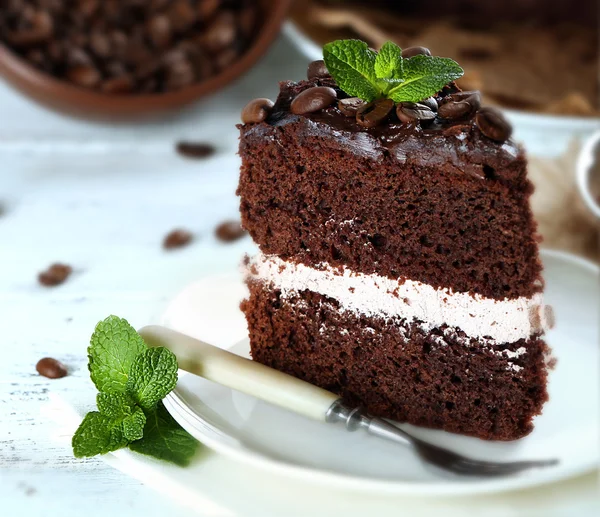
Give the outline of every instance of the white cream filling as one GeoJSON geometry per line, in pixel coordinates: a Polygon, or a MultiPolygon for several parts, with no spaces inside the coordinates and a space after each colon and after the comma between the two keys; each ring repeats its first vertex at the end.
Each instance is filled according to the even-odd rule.
{"type": "Polygon", "coordinates": [[[369,275],[353,271],[347,267],[333,268],[327,264],[320,265],[318,269],[309,267],[302,264],[284,261],[276,256],[270,256],[260,253],[249,260],[245,273],[249,278],[267,282],[281,291],[283,297],[290,297],[306,289],[334,299],[346,310],[369,316],[402,318],[408,321],[419,321],[426,330],[445,325],[461,330],[470,337],[491,339],[497,343],[511,343],[545,330],[549,327],[541,293],[532,296],[513,299],[496,300],[479,295],[462,292],[453,292],[446,288],[437,288],[421,282],[402,279],[395,280],[375,274],[369,275]]]}

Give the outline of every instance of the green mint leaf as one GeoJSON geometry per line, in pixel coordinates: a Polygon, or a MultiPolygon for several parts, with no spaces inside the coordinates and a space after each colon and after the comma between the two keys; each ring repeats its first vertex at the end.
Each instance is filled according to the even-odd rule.
{"type": "Polygon", "coordinates": [[[464,71],[456,62],[448,58],[435,57],[422,55],[418,55],[408,59],[403,60],[404,64],[404,71],[403,82],[394,87],[387,92],[387,97],[397,102],[417,102],[436,94],[446,85],[452,81],[457,79],[463,75],[464,71]]]}
{"type": "Polygon", "coordinates": [[[137,407],[131,415],[123,419],[123,431],[125,438],[129,441],[139,440],[143,438],[144,427],[146,422],[146,416],[141,408],[137,407]]]}
{"type": "Polygon", "coordinates": [[[176,357],[171,351],[163,347],[157,347],[146,350],[135,358],[131,367],[126,387],[127,391],[141,408],[147,411],[152,410],[175,386],[177,382],[177,373],[178,369],[176,357]]]}
{"type": "Polygon", "coordinates": [[[88,348],[89,368],[92,380],[100,392],[125,392],[129,372],[136,357],[147,348],[142,339],[126,320],[114,316],[110,316],[98,324],[93,334],[88,348]]]}
{"type": "Polygon", "coordinates": [[[380,96],[382,92],[378,84],[375,68],[376,53],[369,48],[365,42],[357,40],[338,40],[325,45],[323,49],[324,61],[329,72],[335,80],[339,88],[351,96],[359,97],[366,101],[371,101],[380,96]]]}
{"type": "Polygon", "coordinates": [[[122,427],[122,422],[111,418],[98,412],[90,412],[84,418],[72,439],[72,446],[75,457],[89,457],[110,452],[121,448],[127,445],[128,441],[124,434],[122,427]]]}
{"type": "Polygon", "coordinates": [[[99,412],[113,419],[123,419],[133,414],[136,408],[135,402],[133,400],[128,394],[120,393],[109,393],[101,392],[97,394],[97,405],[99,412]]]}
{"type": "Polygon", "coordinates": [[[400,47],[391,41],[387,41],[380,49],[376,57],[374,67],[376,75],[378,79],[402,79],[403,75],[403,66],[402,51],[400,47]]]}
{"type": "Polygon", "coordinates": [[[190,462],[198,447],[198,442],[177,423],[160,402],[154,411],[148,414],[143,433],[143,439],[131,442],[128,447],[136,452],[174,463],[180,466],[187,466],[190,462]]]}

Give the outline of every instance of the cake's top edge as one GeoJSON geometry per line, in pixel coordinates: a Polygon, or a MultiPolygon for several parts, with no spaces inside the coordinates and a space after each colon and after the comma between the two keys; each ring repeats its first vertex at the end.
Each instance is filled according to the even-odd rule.
{"type": "MultiPolygon", "coordinates": [[[[309,63],[306,80],[281,82],[279,95],[275,103],[267,99],[254,99],[242,110],[242,121],[245,126],[263,123],[273,126],[281,126],[299,119],[306,119],[323,128],[354,135],[361,139],[360,134],[377,139],[384,148],[407,138],[426,138],[434,136],[466,138],[467,134],[474,134],[480,146],[508,150],[514,157],[523,152],[511,139],[512,126],[498,109],[481,105],[481,96],[479,91],[463,91],[451,80],[435,92],[443,82],[438,82],[434,89],[424,90],[434,94],[416,102],[397,101],[382,91],[369,97],[371,101],[349,95],[346,91],[352,91],[342,81],[342,88],[329,73],[324,61],[320,60],[309,63]]],[[[417,47],[403,50],[400,60],[407,64],[417,59],[426,60],[447,60],[433,57],[427,49],[417,47]]],[[[459,73],[451,77],[458,77],[463,73],[458,64],[452,62],[458,69],[459,73]]]]}

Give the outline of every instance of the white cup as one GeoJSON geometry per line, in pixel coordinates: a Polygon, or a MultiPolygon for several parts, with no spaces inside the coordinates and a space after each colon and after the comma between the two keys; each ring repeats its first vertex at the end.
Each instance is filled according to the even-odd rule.
{"type": "MultiPolygon", "coordinates": [[[[580,193],[587,207],[594,213],[597,218],[600,218],[600,205],[597,197],[600,193],[591,191],[591,175],[595,168],[596,170],[595,174],[600,174],[600,163],[595,165],[596,160],[600,161],[600,129],[586,140],[579,155],[576,166],[577,184],[580,193]]],[[[597,184],[600,184],[600,179],[596,179],[597,184]]]]}

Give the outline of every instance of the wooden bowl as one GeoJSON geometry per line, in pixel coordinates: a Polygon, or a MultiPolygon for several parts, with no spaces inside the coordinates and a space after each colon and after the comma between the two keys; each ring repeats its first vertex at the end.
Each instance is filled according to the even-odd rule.
{"type": "Polygon", "coordinates": [[[123,95],[107,94],[95,90],[79,87],[68,82],[54,77],[36,68],[5,45],[0,42],[0,75],[16,89],[48,108],[78,117],[109,120],[132,120],[163,115],[179,111],[203,97],[220,89],[237,78],[249,69],[267,50],[279,32],[293,0],[279,0],[275,2],[268,0],[260,0],[265,18],[259,33],[247,51],[235,62],[216,75],[204,81],[188,86],[176,91],[152,94],[133,94],[123,95]]]}

